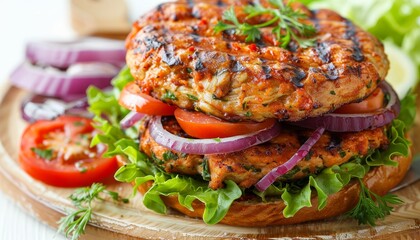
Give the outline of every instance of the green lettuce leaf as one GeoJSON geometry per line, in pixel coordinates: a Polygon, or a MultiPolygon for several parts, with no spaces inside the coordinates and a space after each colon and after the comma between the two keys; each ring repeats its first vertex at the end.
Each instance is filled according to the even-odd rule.
{"type": "Polygon", "coordinates": [[[133,75],[132,77],[129,67],[128,69],[128,66],[125,66],[119,73],[111,82],[114,87],[119,91],[120,91],[130,82],[134,81],[133,75]]]}
{"type": "Polygon", "coordinates": [[[208,183],[201,181],[194,180],[193,178],[175,175],[175,176],[168,179],[167,177],[156,178],[152,187],[143,197],[143,202],[145,206],[157,212],[164,210],[162,213],[166,213],[166,208],[159,196],[162,195],[166,196],[177,195],[180,204],[193,212],[192,202],[196,199],[204,203],[205,204],[205,208],[203,216],[203,221],[208,224],[215,224],[222,220],[228,211],[233,201],[241,197],[242,193],[241,189],[237,185],[237,184],[230,180],[225,182],[226,186],[217,190],[213,190],[208,187],[208,183]]]}
{"type": "Polygon", "coordinates": [[[416,113],[416,99],[417,95],[410,91],[401,101],[401,108],[400,113],[397,119],[401,121],[402,121],[405,126],[405,131],[408,131],[413,125],[415,121],[416,113]]]}

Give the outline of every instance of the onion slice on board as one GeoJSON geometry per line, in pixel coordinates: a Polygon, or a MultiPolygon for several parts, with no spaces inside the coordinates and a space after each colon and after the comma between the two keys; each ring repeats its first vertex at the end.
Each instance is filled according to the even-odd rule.
{"type": "Polygon", "coordinates": [[[321,127],[316,129],[308,139],[298,150],[288,161],[281,165],[273,169],[260,180],[255,186],[261,192],[266,190],[269,186],[275,182],[277,178],[285,174],[293,168],[308,154],[310,150],[318,141],[326,129],[321,127]]]}
{"type": "Polygon", "coordinates": [[[53,68],[44,68],[33,65],[28,62],[24,62],[13,71],[10,77],[12,84],[16,86],[37,94],[42,95],[67,99],[73,99],[84,96],[87,88],[92,85],[100,88],[104,88],[110,85],[112,78],[117,74],[119,69],[115,68],[114,72],[110,69],[115,66],[111,66],[107,71],[103,71],[104,65],[99,62],[97,73],[94,75],[91,67],[87,73],[83,71],[87,68],[80,67],[81,72],[74,72],[70,74],[53,68]]]}
{"type": "Polygon", "coordinates": [[[43,65],[54,66],[60,68],[66,68],[75,63],[94,62],[101,62],[110,63],[119,66],[124,65],[126,52],[125,48],[124,41],[114,40],[99,38],[85,38],[74,41],[60,42],[46,42],[42,41],[36,42],[28,42],[26,49],[26,57],[32,62],[43,65]]]}
{"type": "Polygon", "coordinates": [[[144,114],[133,111],[132,111],[126,115],[120,122],[120,125],[122,129],[127,129],[131,127],[141,120],[146,115],[144,114]]]}
{"type": "Polygon", "coordinates": [[[224,154],[239,151],[266,142],[277,136],[281,130],[280,125],[277,121],[272,127],[250,134],[224,138],[208,139],[188,139],[177,136],[165,130],[163,127],[160,116],[155,116],[150,123],[150,132],[151,136],[157,143],[170,149],[179,152],[191,154],[197,154],[201,155],[208,154],[224,154]]]}
{"type": "Polygon", "coordinates": [[[84,98],[70,102],[66,102],[61,100],[38,95],[32,95],[23,101],[21,108],[21,114],[23,119],[28,122],[34,122],[40,120],[51,120],[65,114],[68,115],[80,116],[88,118],[92,117],[91,113],[87,111],[88,104],[86,98],[84,98]]]}
{"type": "Polygon", "coordinates": [[[386,82],[382,82],[379,86],[389,98],[387,105],[383,108],[372,113],[356,114],[343,114],[333,113],[325,114],[319,117],[308,118],[304,120],[296,122],[289,122],[291,124],[307,128],[315,129],[319,127],[324,127],[327,131],[336,132],[355,132],[370,129],[374,129],[388,124],[399,115],[400,109],[400,101],[394,89],[386,82]]]}

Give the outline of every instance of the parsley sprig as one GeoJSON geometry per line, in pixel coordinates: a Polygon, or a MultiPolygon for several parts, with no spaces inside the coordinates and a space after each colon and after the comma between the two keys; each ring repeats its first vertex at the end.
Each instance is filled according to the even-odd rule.
{"type": "Polygon", "coordinates": [[[247,19],[263,15],[268,15],[272,17],[271,19],[263,23],[254,25],[247,23],[240,23],[233,7],[230,8],[223,13],[222,17],[223,21],[219,21],[215,28],[214,27],[215,32],[221,32],[227,30],[235,30],[237,34],[246,36],[246,42],[253,42],[262,38],[260,29],[266,27],[276,24],[272,31],[272,32],[280,43],[282,48],[287,48],[290,42],[294,39],[303,49],[314,45],[315,39],[309,37],[317,32],[313,26],[302,23],[301,20],[306,19],[306,15],[293,9],[290,4],[286,4],[281,0],[269,0],[269,3],[276,8],[267,8],[259,4],[249,5],[245,6],[244,10],[247,14],[247,19]]]}
{"type": "Polygon", "coordinates": [[[396,205],[401,204],[404,202],[395,195],[389,193],[384,196],[380,196],[376,194],[368,189],[360,178],[359,179],[361,189],[360,191],[359,200],[356,206],[351,211],[347,213],[347,216],[351,217],[357,220],[359,224],[368,224],[375,227],[375,222],[379,219],[383,219],[390,214],[393,209],[392,205],[396,205]]]}
{"type": "Polygon", "coordinates": [[[128,199],[120,197],[118,193],[106,190],[105,186],[99,183],[95,183],[88,187],[80,188],[76,189],[74,193],[69,197],[76,208],[77,209],[70,213],[66,216],[60,219],[58,232],[64,232],[66,237],[71,237],[72,240],[75,240],[85,233],[85,229],[88,223],[91,219],[93,210],[92,207],[92,202],[95,200],[99,200],[104,201],[104,196],[108,196],[117,201],[127,203],[128,199]]]}

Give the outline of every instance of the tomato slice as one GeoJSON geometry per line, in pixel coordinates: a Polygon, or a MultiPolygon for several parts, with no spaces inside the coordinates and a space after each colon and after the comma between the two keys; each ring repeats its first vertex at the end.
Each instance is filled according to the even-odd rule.
{"type": "Polygon", "coordinates": [[[19,161],[23,169],[34,178],[39,180],[47,184],[59,187],[75,187],[88,186],[95,182],[102,182],[109,179],[115,173],[118,168],[116,158],[103,158],[101,157],[105,149],[100,147],[90,147],[90,141],[95,134],[95,130],[92,126],[90,119],[73,116],[62,116],[54,120],[48,121],[39,121],[28,126],[23,133],[20,148],[19,157],[19,161]]]}
{"type": "Polygon", "coordinates": [[[175,111],[176,107],[169,105],[146,94],[142,93],[139,87],[133,82],[131,82],[124,87],[120,95],[119,100],[119,104],[128,109],[134,111],[150,115],[155,115],[168,116],[173,115],[174,111],[175,111]]]}
{"type": "Polygon", "coordinates": [[[369,97],[358,103],[352,103],[341,106],[340,108],[335,111],[335,113],[346,114],[368,113],[370,113],[374,112],[379,109],[381,109],[384,105],[384,93],[381,88],[377,88],[369,97]]]}
{"type": "Polygon", "coordinates": [[[218,119],[199,112],[192,112],[181,109],[175,109],[175,117],[183,130],[189,135],[196,138],[221,138],[247,134],[255,132],[272,127],[275,123],[276,119],[269,119],[265,121],[260,123],[256,122],[242,122],[234,123],[221,120],[218,119]]]}

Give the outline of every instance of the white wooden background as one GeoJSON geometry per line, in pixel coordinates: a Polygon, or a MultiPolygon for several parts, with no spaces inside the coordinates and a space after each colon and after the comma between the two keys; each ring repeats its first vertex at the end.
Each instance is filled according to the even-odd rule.
{"type": "MultiPolygon", "coordinates": [[[[4,84],[13,68],[19,64],[24,58],[24,46],[27,41],[38,39],[51,40],[68,39],[74,37],[75,33],[71,30],[69,15],[69,0],[38,0],[34,1],[22,0],[0,0],[0,84],[4,84]]],[[[29,215],[16,205],[10,198],[0,191],[0,239],[5,240],[12,240],[16,239],[23,240],[39,240],[54,239],[59,240],[64,238],[63,236],[56,234],[55,230],[40,222],[35,218],[29,215]]],[[[151,0],[147,1],[139,0],[128,0],[130,16],[135,16],[143,11],[146,11],[163,0],[151,0]]]]}

